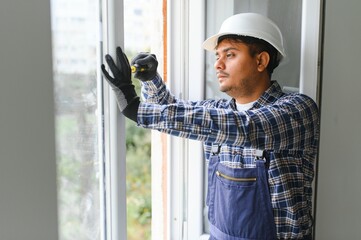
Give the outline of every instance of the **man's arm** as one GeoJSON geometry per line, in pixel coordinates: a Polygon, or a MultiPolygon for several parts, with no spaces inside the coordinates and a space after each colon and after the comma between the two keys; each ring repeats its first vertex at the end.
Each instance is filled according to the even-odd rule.
{"type": "Polygon", "coordinates": [[[139,107],[138,118],[138,124],[143,127],[155,129],[164,132],[177,136],[208,142],[222,144],[224,143],[258,149],[283,150],[298,149],[303,149],[314,144],[314,137],[317,133],[318,125],[318,110],[316,104],[310,99],[299,95],[280,105],[276,105],[264,107],[257,109],[240,112],[227,108],[226,109],[178,104],[160,105],[145,103],[141,103],[139,107]]]}

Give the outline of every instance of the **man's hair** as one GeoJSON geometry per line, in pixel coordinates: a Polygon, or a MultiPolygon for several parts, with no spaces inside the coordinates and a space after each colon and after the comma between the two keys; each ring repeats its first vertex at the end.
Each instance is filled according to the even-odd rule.
{"type": "Polygon", "coordinates": [[[232,41],[236,42],[240,42],[246,44],[249,48],[250,55],[253,57],[257,54],[258,54],[264,51],[268,53],[270,57],[270,59],[269,63],[267,67],[267,71],[270,77],[271,77],[272,74],[274,69],[279,65],[281,59],[278,51],[272,45],[265,41],[264,40],[252,37],[239,35],[229,34],[231,35],[224,35],[220,37],[219,37],[217,45],[222,41],[226,39],[232,41]]]}

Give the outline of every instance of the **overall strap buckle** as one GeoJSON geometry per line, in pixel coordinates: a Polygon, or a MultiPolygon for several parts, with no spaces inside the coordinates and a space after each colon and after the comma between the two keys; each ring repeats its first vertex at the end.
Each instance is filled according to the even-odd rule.
{"type": "Polygon", "coordinates": [[[270,161],[270,152],[266,150],[264,150],[254,149],[253,151],[253,155],[254,155],[256,160],[263,160],[261,159],[268,161],[270,161]]]}
{"type": "Polygon", "coordinates": [[[253,150],[253,154],[255,157],[255,161],[259,160],[263,160],[265,163],[266,168],[269,168],[270,162],[270,152],[266,150],[253,149],[255,150],[253,150]]]}
{"type": "Polygon", "coordinates": [[[265,159],[265,150],[254,149],[253,151],[253,155],[254,155],[256,160],[260,160],[265,159]]]}
{"type": "Polygon", "coordinates": [[[221,152],[220,151],[221,146],[217,144],[212,144],[211,151],[212,155],[217,155],[221,152]]]}

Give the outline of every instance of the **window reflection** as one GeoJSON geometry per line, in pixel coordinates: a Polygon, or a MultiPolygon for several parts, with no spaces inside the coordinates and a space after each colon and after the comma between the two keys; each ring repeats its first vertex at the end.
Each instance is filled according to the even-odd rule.
{"type": "Polygon", "coordinates": [[[59,239],[64,240],[82,239],[91,240],[100,239],[100,214],[99,171],[98,134],[98,120],[97,111],[99,107],[97,102],[97,79],[96,75],[97,63],[97,49],[98,39],[97,35],[98,13],[98,1],[90,0],[52,0],[52,23],[53,55],[54,85],[56,116],[56,132],[58,188],[59,239]]]}

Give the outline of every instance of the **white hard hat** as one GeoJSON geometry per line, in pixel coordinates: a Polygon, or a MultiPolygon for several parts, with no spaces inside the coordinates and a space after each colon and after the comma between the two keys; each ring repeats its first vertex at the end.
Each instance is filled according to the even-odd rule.
{"type": "Polygon", "coordinates": [[[255,13],[240,13],[232,16],[226,19],[222,24],[218,34],[212,36],[203,42],[203,46],[206,50],[211,51],[215,51],[215,47],[217,46],[219,37],[226,35],[236,35],[247,36],[256,38],[261,39],[267,42],[277,49],[279,53],[282,57],[286,56],[283,44],[283,39],[281,31],[275,23],[266,17],[262,15],[255,13]]]}

